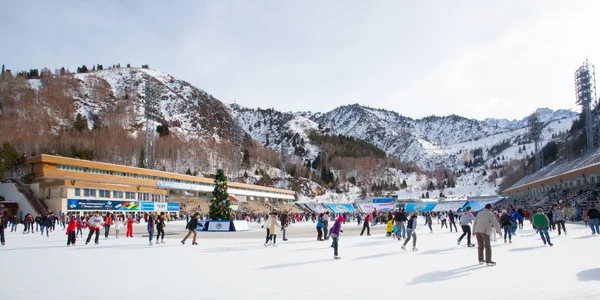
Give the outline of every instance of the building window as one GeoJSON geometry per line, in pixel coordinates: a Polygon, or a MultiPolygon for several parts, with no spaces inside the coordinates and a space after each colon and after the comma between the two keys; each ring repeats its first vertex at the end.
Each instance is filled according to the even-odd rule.
{"type": "Polygon", "coordinates": [[[125,199],[134,200],[135,200],[135,192],[125,192],[125,199]]]}
{"type": "Polygon", "coordinates": [[[81,195],[81,189],[79,188],[75,188],[75,196],[80,197],[81,195]]]}
{"type": "Polygon", "coordinates": [[[110,198],[110,191],[106,190],[99,190],[99,197],[104,198],[110,198]]]}
{"type": "Polygon", "coordinates": [[[121,191],[113,191],[113,198],[120,199],[124,198],[123,197],[123,192],[121,191]]]}
{"type": "Polygon", "coordinates": [[[96,195],[96,190],[94,189],[84,189],[84,197],[95,197],[96,195]]]}
{"type": "Polygon", "coordinates": [[[149,201],[150,197],[149,198],[149,193],[143,193],[139,192],[138,195],[138,201],[149,201]]]}

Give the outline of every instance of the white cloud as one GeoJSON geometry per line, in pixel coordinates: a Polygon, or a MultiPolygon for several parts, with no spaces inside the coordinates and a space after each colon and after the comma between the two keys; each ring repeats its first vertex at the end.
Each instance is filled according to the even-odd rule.
{"type": "Polygon", "coordinates": [[[574,108],[573,72],[586,56],[600,65],[600,39],[595,38],[600,29],[596,14],[600,5],[599,1],[471,1],[411,2],[319,1],[284,2],[268,1],[180,1],[175,4],[158,1],[65,2],[60,5],[43,1],[9,2],[4,5],[5,17],[0,20],[5,47],[0,48],[0,56],[8,67],[18,70],[46,66],[52,68],[67,66],[73,69],[82,64],[146,64],[186,80],[226,102],[236,101],[246,106],[274,107],[281,110],[328,110],[340,105],[356,103],[391,109],[412,117],[455,114],[478,118],[492,117],[521,118],[539,107],[574,108]]]}

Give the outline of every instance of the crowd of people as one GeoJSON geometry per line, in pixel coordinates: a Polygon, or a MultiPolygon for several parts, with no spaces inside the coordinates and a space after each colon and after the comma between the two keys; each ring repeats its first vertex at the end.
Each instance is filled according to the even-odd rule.
{"type": "MultiPolygon", "coordinates": [[[[405,250],[408,243],[412,241],[412,250],[417,251],[417,236],[416,231],[419,215],[424,219],[424,225],[433,233],[433,220],[437,220],[438,228],[458,232],[457,223],[461,226],[462,233],[456,241],[459,246],[466,236],[467,247],[478,247],[478,259],[481,264],[485,263],[491,266],[496,264],[492,259],[490,241],[502,236],[505,243],[512,243],[517,230],[522,230],[527,219],[539,235],[544,245],[553,246],[549,232],[556,230],[559,234],[567,235],[565,207],[555,203],[545,211],[540,207],[534,211],[499,205],[494,208],[491,204],[487,204],[484,209],[478,212],[473,212],[470,207],[458,211],[428,212],[407,212],[403,207],[394,212],[379,212],[375,209],[372,213],[349,212],[338,214],[327,212],[313,212],[295,213],[283,211],[273,211],[267,214],[261,213],[235,214],[234,219],[262,223],[262,227],[266,229],[265,247],[277,247],[277,236],[278,228],[282,233],[282,240],[287,241],[286,230],[291,224],[302,222],[311,222],[315,224],[317,241],[333,240],[331,246],[334,250],[334,258],[339,259],[339,239],[344,224],[355,221],[357,226],[363,225],[360,235],[370,235],[370,225],[386,224],[386,235],[400,241],[405,240],[400,249],[405,250]],[[472,243],[471,236],[475,236],[477,244],[472,243]]],[[[39,233],[47,236],[58,227],[66,230],[67,246],[75,246],[78,237],[84,238],[84,230],[88,230],[85,245],[89,244],[94,237],[94,244],[99,244],[99,239],[102,229],[105,239],[109,239],[113,234],[118,239],[121,228],[126,226],[126,237],[133,237],[133,223],[140,223],[142,219],[146,222],[150,245],[157,244],[164,244],[164,229],[168,222],[185,218],[187,234],[180,243],[185,244],[188,238],[193,235],[192,245],[197,245],[197,234],[196,229],[200,221],[207,217],[202,213],[187,214],[183,213],[180,217],[169,216],[163,212],[156,214],[147,213],[127,214],[99,213],[85,214],[81,216],[70,216],[63,214],[53,214],[33,216],[29,214],[25,215],[22,220],[13,215],[7,218],[0,211],[0,236],[2,245],[5,245],[5,229],[16,233],[18,224],[23,224],[23,234],[39,233]]],[[[593,235],[600,234],[599,222],[600,213],[593,203],[584,212],[585,225],[590,227],[593,235]]]]}

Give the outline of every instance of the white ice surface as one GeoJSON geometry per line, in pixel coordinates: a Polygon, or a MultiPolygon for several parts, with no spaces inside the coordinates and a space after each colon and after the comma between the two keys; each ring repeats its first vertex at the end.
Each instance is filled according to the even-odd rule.
{"type": "Polygon", "coordinates": [[[142,237],[101,240],[98,246],[84,246],[80,239],[76,247],[66,248],[66,237],[63,230],[56,231],[48,238],[35,234],[7,233],[7,245],[0,248],[0,267],[2,271],[0,294],[2,300],[23,299],[112,299],[370,299],[374,298],[439,299],[544,299],[600,299],[600,265],[598,261],[599,236],[590,236],[590,230],[578,224],[568,225],[569,236],[556,237],[556,232],[551,233],[555,247],[545,247],[529,225],[513,239],[513,244],[504,244],[500,238],[493,245],[493,259],[499,263],[494,267],[478,266],[475,248],[455,245],[458,234],[440,230],[437,223],[431,235],[419,219],[417,252],[402,251],[398,242],[380,235],[366,237],[342,235],[340,242],[341,260],[334,260],[330,242],[318,242],[310,238],[299,239],[289,235],[289,242],[280,242],[277,248],[264,248],[262,240],[202,239],[207,233],[199,234],[199,246],[182,246],[177,239],[167,239],[167,244],[149,247],[147,239],[142,237]]]}

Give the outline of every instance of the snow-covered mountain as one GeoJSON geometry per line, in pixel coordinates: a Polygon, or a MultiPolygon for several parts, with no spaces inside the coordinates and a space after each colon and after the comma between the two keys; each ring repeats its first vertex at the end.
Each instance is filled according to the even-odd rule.
{"type": "MultiPolygon", "coordinates": [[[[575,117],[579,114],[575,112],[570,110],[563,109],[559,109],[555,111],[549,108],[539,108],[536,110],[542,122],[549,122],[557,120],[575,117]]],[[[524,118],[520,120],[513,119],[513,120],[503,119],[487,118],[483,121],[491,125],[499,127],[499,128],[514,129],[522,128],[528,126],[528,117],[524,117],[524,118]]]]}
{"type": "MultiPolygon", "coordinates": [[[[444,117],[432,116],[419,119],[414,119],[401,115],[396,112],[354,104],[339,107],[327,113],[298,112],[294,113],[283,113],[272,110],[255,110],[232,105],[233,112],[238,115],[243,128],[255,139],[267,146],[278,150],[282,134],[286,133],[301,137],[303,143],[310,146],[310,142],[306,138],[308,130],[327,129],[332,133],[358,138],[375,145],[386,152],[389,157],[395,157],[405,161],[414,161],[423,169],[434,169],[440,167],[454,167],[463,163],[464,157],[461,153],[480,148],[486,150],[507,140],[514,146],[529,143],[524,139],[528,130],[519,125],[501,126],[497,124],[453,115],[444,117]],[[303,120],[305,126],[290,126],[290,120],[303,120]]],[[[538,109],[541,119],[546,123],[550,131],[557,133],[567,130],[572,121],[573,113],[567,110],[554,111],[547,109],[538,109]],[[557,126],[549,124],[567,118],[560,126],[560,130],[552,128],[557,126]]],[[[317,147],[312,146],[310,153],[314,156],[317,147]]],[[[550,133],[548,140],[552,139],[550,133]]]]}

